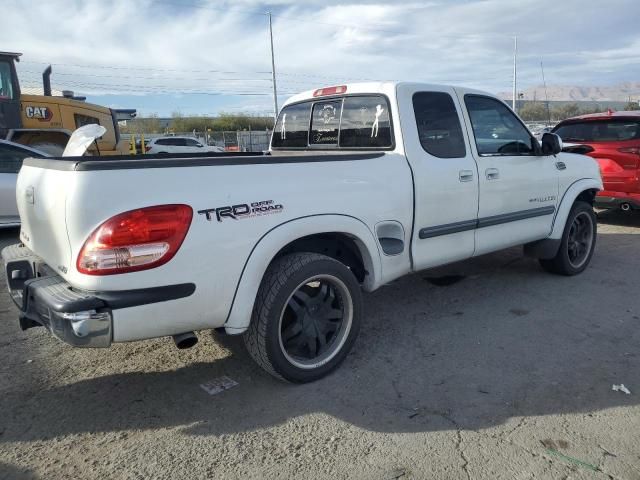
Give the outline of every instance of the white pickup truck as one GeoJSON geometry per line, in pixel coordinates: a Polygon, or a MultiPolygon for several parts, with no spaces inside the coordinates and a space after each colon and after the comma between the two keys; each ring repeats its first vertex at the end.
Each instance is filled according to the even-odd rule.
{"type": "Polygon", "coordinates": [[[214,329],[231,334],[243,334],[250,354],[269,373],[292,382],[308,382],[322,377],[341,363],[356,340],[362,317],[362,291],[369,292],[408,273],[520,245],[549,272],[567,275],[581,273],[591,260],[596,240],[596,222],[591,203],[602,184],[597,163],[590,157],[562,152],[557,136],[546,133],[540,144],[505,103],[488,94],[463,88],[414,83],[365,83],[325,88],[296,95],[285,104],[279,115],[268,155],[216,154],[164,157],[70,157],[25,160],[17,181],[17,198],[21,222],[20,243],[2,250],[10,292],[19,308],[22,329],[43,325],[57,338],[78,347],[107,347],[114,343],[172,335],[180,348],[196,344],[195,330],[214,329]]]}

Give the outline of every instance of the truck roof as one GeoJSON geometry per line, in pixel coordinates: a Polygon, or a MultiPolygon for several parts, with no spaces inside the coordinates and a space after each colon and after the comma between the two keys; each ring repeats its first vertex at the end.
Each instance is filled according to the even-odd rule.
{"type": "Polygon", "coordinates": [[[495,96],[486,92],[472,89],[458,87],[451,85],[420,82],[394,81],[387,81],[383,82],[369,82],[349,83],[320,87],[316,89],[304,91],[289,98],[284,103],[283,107],[289,104],[312,99],[319,99],[325,96],[348,94],[353,94],[376,93],[385,94],[389,96],[393,95],[397,87],[401,85],[411,85],[415,87],[427,90],[433,89],[438,90],[446,89],[448,90],[455,89],[467,93],[473,93],[495,96]],[[331,92],[334,89],[339,89],[332,93],[324,93],[320,91],[323,90],[331,92]]]}

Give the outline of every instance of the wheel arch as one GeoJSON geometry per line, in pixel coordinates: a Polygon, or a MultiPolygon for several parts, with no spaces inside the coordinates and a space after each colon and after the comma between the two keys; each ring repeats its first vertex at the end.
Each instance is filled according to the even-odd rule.
{"type": "Polygon", "coordinates": [[[584,201],[593,205],[595,197],[598,191],[602,190],[603,186],[601,180],[590,178],[584,178],[574,182],[565,192],[559,203],[552,227],[551,233],[549,239],[561,239],[567,218],[574,203],[578,200],[584,201]]]}
{"type": "Polygon", "coordinates": [[[371,291],[378,287],[382,276],[380,254],[373,234],[365,223],[354,217],[336,214],[328,214],[305,217],[291,220],[274,228],[265,234],[255,245],[246,262],[238,282],[228,317],[224,325],[226,332],[230,334],[242,334],[249,325],[254,304],[260,284],[269,265],[277,258],[290,253],[307,251],[323,254],[339,260],[352,270],[366,291],[371,291]]]}

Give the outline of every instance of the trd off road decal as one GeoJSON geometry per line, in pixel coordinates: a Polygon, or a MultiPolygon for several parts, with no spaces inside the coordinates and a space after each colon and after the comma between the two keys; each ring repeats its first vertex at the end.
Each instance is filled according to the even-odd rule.
{"type": "Polygon", "coordinates": [[[207,221],[213,221],[214,215],[218,222],[222,222],[226,218],[235,220],[273,214],[282,212],[283,208],[283,204],[277,204],[271,199],[266,201],[261,201],[248,204],[240,204],[220,207],[202,210],[198,210],[198,214],[205,215],[207,221]]]}
{"type": "Polygon", "coordinates": [[[53,117],[53,113],[51,109],[47,107],[41,106],[27,106],[25,109],[25,114],[27,118],[33,118],[43,122],[51,120],[53,117]]]}

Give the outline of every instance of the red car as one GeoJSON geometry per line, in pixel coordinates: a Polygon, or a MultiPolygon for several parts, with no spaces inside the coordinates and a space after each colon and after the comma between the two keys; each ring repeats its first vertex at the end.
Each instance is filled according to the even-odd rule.
{"type": "Polygon", "coordinates": [[[640,209],[640,111],[626,111],[611,112],[583,115],[562,121],[551,131],[560,136],[565,144],[564,150],[588,155],[596,159],[599,163],[605,189],[596,196],[596,206],[602,208],[622,208],[623,210],[640,209]]]}

